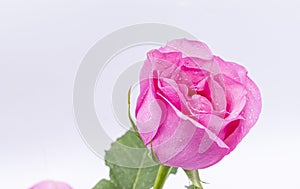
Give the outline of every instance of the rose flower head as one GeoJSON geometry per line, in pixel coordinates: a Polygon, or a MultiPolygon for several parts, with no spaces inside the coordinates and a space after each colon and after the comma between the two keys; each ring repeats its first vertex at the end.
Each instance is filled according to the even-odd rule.
{"type": "Polygon", "coordinates": [[[170,41],[163,47],[149,51],[140,73],[140,90],[135,111],[137,130],[145,145],[152,150],[157,158],[162,164],[175,167],[181,167],[185,169],[192,170],[204,168],[208,167],[218,162],[226,155],[232,151],[256,123],[261,110],[261,96],[258,88],[254,82],[247,76],[247,70],[242,66],[235,63],[226,61],[213,54],[205,43],[199,41],[183,39],[178,39],[170,41]]]}

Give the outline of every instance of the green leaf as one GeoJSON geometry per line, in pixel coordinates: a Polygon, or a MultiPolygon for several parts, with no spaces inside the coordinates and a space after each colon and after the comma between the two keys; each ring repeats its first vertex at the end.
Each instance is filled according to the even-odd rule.
{"type": "MultiPolygon", "coordinates": [[[[93,189],[150,189],[154,184],[155,179],[159,169],[159,164],[155,158],[155,154],[151,151],[149,151],[142,141],[139,135],[135,124],[130,114],[130,89],[128,92],[128,116],[133,128],[133,130],[127,132],[121,137],[117,141],[113,142],[110,149],[106,152],[105,157],[105,161],[106,165],[110,168],[110,180],[103,179],[99,181],[93,189]]],[[[177,168],[172,168],[169,174],[177,174],[177,168]]]]}
{"type": "Polygon", "coordinates": [[[97,183],[95,187],[92,188],[94,189],[117,189],[115,185],[111,181],[104,179],[101,180],[97,183]]]}
{"type": "MultiPolygon", "coordinates": [[[[153,185],[160,165],[152,160],[149,150],[145,146],[139,137],[132,131],[128,131],[126,134],[119,138],[116,142],[112,143],[111,148],[107,151],[105,156],[106,164],[110,169],[110,181],[102,179],[94,188],[95,189],[150,189],[153,185]],[[144,153],[133,154],[129,150],[131,149],[128,147],[143,149],[144,153]],[[121,167],[122,163],[131,163],[134,165],[140,165],[136,167],[138,168],[133,168],[122,166],[121,167]],[[155,165],[149,167],[148,165],[155,165]]],[[[177,168],[172,168],[171,173],[176,174],[177,168]]]]}

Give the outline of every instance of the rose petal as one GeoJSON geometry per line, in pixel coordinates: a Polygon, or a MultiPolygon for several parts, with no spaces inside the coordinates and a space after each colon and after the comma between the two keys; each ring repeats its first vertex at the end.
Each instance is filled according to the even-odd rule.
{"type": "Polygon", "coordinates": [[[226,119],[228,120],[232,120],[230,119],[235,118],[240,114],[244,107],[246,103],[246,97],[247,91],[245,87],[240,83],[232,79],[227,76],[222,74],[217,74],[214,78],[218,83],[222,83],[226,95],[226,119]]]}
{"type": "Polygon", "coordinates": [[[166,99],[165,99],[167,103],[166,106],[167,117],[162,124],[159,129],[152,143],[152,148],[161,163],[171,166],[178,166],[187,169],[198,169],[207,167],[221,160],[228,152],[228,148],[226,144],[222,141],[213,133],[205,127],[196,121],[184,115],[178,110],[166,99]],[[207,135],[206,141],[203,141],[200,143],[199,139],[203,138],[204,135],[207,135]],[[205,151],[200,151],[199,148],[205,149],[205,151]]]}
{"type": "Polygon", "coordinates": [[[254,82],[249,78],[247,76],[246,84],[245,86],[247,90],[247,97],[246,95],[247,100],[246,104],[242,112],[241,111],[241,116],[245,118],[240,120],[238,124],[240,125],[235,125],[236,129],[230,129],[232,130],[228,137],[224,139],[224,142],[230,147],[230,151],[232,151],[242,139],[249,131],[254,125],[257,121],[260,113],[261,111],[262,104],[261,100],[261,96],[258,88],[254,82]]]}
{"type": "Polygon", "coordinates": [[[232,62],[227,62],[220,58],[221,57],[215,56],[214,57],[214,61],[217,63],[221,73],[233,79],[238,82],[243,84],[246,82],[247,76],[247,70],[242,66],[232,62]]]}
{"type": "Polygon", "coordinates": [[[226,98],[226,94],[221,84],[214,79],[215,78],[210,77],[208,81],[208,83],[210,91],[210,98],[212,102],[213,107],[216,112],[215,113],[222,117],[225,115],[226,111],[226,105],[227,103],[226,98]]]}
{"type": "Polygon", "coordinates": [[[208,149],[204,152],[200,153],[199,139],[203,137],[203,136],[207,132],[203,129],[201,129],[197,128],[197,129],[192,137],[190,141],[183,150],[171,159],[163,163],[166,165],[171,166],[181,167],[185,169],[190,170],[202,169],[210,166],[220,161],[224,156],[228,154],[229,150],[228,147],[222,146],[219,145],[217,141],[213,141],[209,138],[207,138],[208,142],[201,143],[201,145],[207,145],[203,148],[208,149]]]}
{"type": "Polygon", "coordinates": [[[182,53],[180,52],[173,52],[163,53],[158,50],[152,50],[147,53],[147,59],[151,62],[153,70],[157,70],[162,72],[165,71],[168,67],[172,66],[176,66],[178,67],[181,63],[182,53]]]}
{"type": "Polygon", "coordinates": [[[188,104],[191,109],[193,113],[198,115],[201,114],[209,114],[211,113],[213,109],[212,105],[209,100],[205,97],[204,96],[195,94],[190,98],[187,99],[188,104]]]}
{"type": "Polygon", "coordinates": [[[212,53],[206,44],[199,41],[194,40],[180,39],[176,39],[178,40],[174,40],[167,42],[166,46],[159,49],[162,52],[182,52],[182,53],[184,57],[195,57],[200,58],[205,60],[209,60],[212,59],[213,55],[212,53]]]}
{"type": "Polygon", "coordinates": [[[152,143],[153,150],[160,161],[162,163],[166,162],[184,149],[191,139],[196,129],[196,127],[190,124],[184,124],[185,122],[181,120],[181,118],[174,112],[170,106],[167,106],[167,113],[168,111],[166,118],[161,124],[160,128],[159,128],[156,136],[152,143]]]}
{"type": "Polygon", "coordinates": [[[155,95],[154,88],[153,79],[149,79],[147,80],[143,80],[140,85],[141,85],[141,89],[145,90],[144,95],[140,95],[138,101],[136,111],[136,125],[139,132],[145,144],[148,144],[154,137],[160,124],[160,122],[163,117],[163,113],[161,105],[155,95]]]}

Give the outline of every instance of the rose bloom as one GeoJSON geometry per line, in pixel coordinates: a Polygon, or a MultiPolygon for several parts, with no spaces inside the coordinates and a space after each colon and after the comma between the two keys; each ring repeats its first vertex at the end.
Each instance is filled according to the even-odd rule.
{"type": "Polygon", "coordinates": [[[31,187],[30,189],[72,189],[72,187],[65,183],[56,181],[48,180],[47,181],[43,181],[31,187]]]}
{"type": "Polygon", "coordinates": [[[140,73],[140,93],[137,100],[136,111],[136,123],[138,131],[145,145],[152,150],[160,162],[165,165],[184,168],[190,170],[205,168],[211,166],[219,161],[226,155],[231,152],[249,131],[256,122],[261,110],[261,96],[258,88],[252,80],[247,76],[247,72],[245,68],[235,63],[222,60],[220,57],[213,55],[207,45],[199,41],[183,39],[179,39],[168,42],[165,47],[157,48],[147,53],[147,57],[140,73]]]}

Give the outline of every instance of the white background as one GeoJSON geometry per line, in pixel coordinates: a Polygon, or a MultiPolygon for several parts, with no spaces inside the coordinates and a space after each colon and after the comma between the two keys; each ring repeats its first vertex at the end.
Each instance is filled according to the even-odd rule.
{"type": "MultiPolygon", "coordinates": [[[[108,176],[108,170],[104,165],[104,161],[100,159],[87,148],[77,131],[72,108],[72,94],[74,79],[80,62],[90,47],[103,37],[113,31],[129,25],[148,22],[164,23],[184,29],[209,45],[213,52],[227,60],[236,61],[248,68],[249,74],[260,87],[263,98],[263,111],[257,124],[237,149],[215,166],[200,171],[202,179],[211,184],[205,184],[205,189],[217,189],[290,188],[300,188],[299,176],[300,164],[300,127],[299,123],[300,109],[300,91],[299,87],[300,75],[299,57],[300,31],[300,3],[296,0],[253,0],[249,1],[231,0],[224,1],[198,0],[130,1],[126,0],[118,1],[100,0],[96,1],[46,0],[42,1],[0,0],[0,167],[0,188],[24,189],[41,180],[48,179],[61,180],[69,183],[76,189],[89,189],[100,179],[108,176]]],[[[189,182],[180,171],[177,176],[171,176],[164,188],[181,188],[189,182]]]]}

